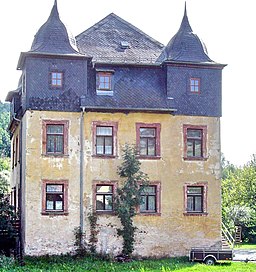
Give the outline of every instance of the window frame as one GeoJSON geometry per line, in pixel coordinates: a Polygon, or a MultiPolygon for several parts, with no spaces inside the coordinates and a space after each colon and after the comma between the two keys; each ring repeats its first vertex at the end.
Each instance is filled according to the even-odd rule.
{"type": "Polygon", "coordinates": [[[41,214],[44,215],[68,215],[68,180],[48,180],[44,179],[43,181],[42,179],[42,210],[41,214]],[[47,185],[62,185],[63,187],[63,210],[47,210],[46,207],[46,198],[47,190],[46,192],[47,185]]]}
{"type": "Polygon", "coordinates": [[[42,154],[48,156],[60,156],[60,157],[69,155],[68,154],[68,139],[69,121],[67,120],[42,120],[42,154]],[[47,152],[47,126],[49,125],[63,125],[63,153],[57,152],[47,152]]]}
{"type": "MultiPolygon", "coordinates": [[[[104,71],[106,70],[96,70],[96,91],[97,95],[113,95],[113,77],[114,71],[110,70],[104,71]],[[101,79],[102,78],[108,78],[109,81],[108,86],[109,87],[100,87],[101,79]]],[[[104,79],[105,84],[103,85],[106,85],[106,83],[104,79]]]]}
{"type": "Polygon", "coordinates": [[[106,158],[115,158],[117,155],[117,134],[118,124],[117,122],[109,121],[106,122],[102,121],[93,121],[92,124],[93,142],[92,140],[93,146],[93,157],[106,158]],[[112,154],[97,154],[97,127],[112,127],[112,154]]]}
{"type": "Polygon", "coordinates": [[[154,186],[156,189],[155,193],[156,207],[156,211],[151,210],[145,211],[141,211],[140,206],[139,204],[138,210],[138,214],[144,216],[151,215],[160,216],[161,214],[161,182],[159,181],[153,181],[155,182],[150,182],[146,185],[142,185],[142,184],[139,186],[154,186]]]}
{"type": "Polygon", "coordinates": [[[53,70],[49,72],[49,84],[51,89],[63,89],[64,85],[64,71],[58,70],[53,70]],[[53,74],[57,74],[55,75],[60,74],[61,76],[61,77],[59,80],[56,76],[56,79],[53,78],[53,74]],[[55,81],[60,80],[61,82],[60,86],[59,84],[53,84],[53,80],[57,80],[55,81]]]}
{"type": "Polygon", "coordinates": [[[117,181],[93,181],[92,189],[93,195],[93,210],[98,214],[114,214],[114,198],[116,193],[117,185],[117,181]],[[97,194],[97,186],[112,186],[112,199],[113,201],[112,210],[99,210],[95,209],[97,208],[96,203],[97,199],[97,195],[101,195],[102,194],[97,194]]]}
{"type": "Polygon", "coordinates": [[[182,213],[186,216],[206,216],[208,215],[207,208],[207,200],[208,190],[208,186],[207,182],[199,182],[197,183],[186,183],[184,186],[184,213],[182,213]],[[190,188],[191,187],[198,187],[202,188],[202,210],[201,212],[195,211],[189,211],[187,210],[188,200],[188,188],[190,188]]]}
{"type": "Polygon", "coordinates": [[[183,134],[184,156],[183,155],[184,160],[207,160],[207,126],[205,125],[183,125],[183,134]],[[202,132],[201,149],[201,155],[200,157],[196,156],[188,156],[187,152],[188,152],[187,146],[188,136],[188,130],[199,130],[202,132]]]}
{"type": "Polygon", "coordinates": [[[190,93],[195,94],[200,94],[201,92],[201,79],[196,77],[192,77],[191,79],[190,77],[189,83],[189,87],[190,93]],[[195,91],[196,86],[198,89],[198,91],[195,91]],[[193,80],[194,82],[194,83],[193,85],[192,82],[193,80]],[[197,81],[197,84],[195,84],[196,83],[197,81]]]}
{"type": "Polygon", "coordinates": [[[161,157],[161,143],[160,138],[161,128],[161,124],[159,123],[136,123],[136,144],[138,152],[138,155],[140,159],[160,159],[161,157]],[[155,155],[141,155],[140,152],[140,138],[141,140],[140,133],[140,129],[142,128],[154,128],[155,130],[155,155]]]}

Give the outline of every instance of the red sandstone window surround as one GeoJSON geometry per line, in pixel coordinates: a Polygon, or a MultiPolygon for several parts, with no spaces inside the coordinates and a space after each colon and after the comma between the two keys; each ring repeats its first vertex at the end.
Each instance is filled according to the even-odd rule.
{"type": "Polygon", "coordinates": [[[42,123],[42,150],[44,155],[48,155],[59,156],[68,155],[68,135],[69,121],[65,120],[43,120],[42,123]]]}
{"type": "Polygon", "coordinates": [[[186,183],[184,186],[184,211],[185,209],[184,215],[207,215],[207,194],[208,188],[207,183],[186,183]]]}
{"type": "Polygon", "coordinates": [[[140,158],[151,159],[160,159],[161,154],[160,147],[160,138],[161,124],[159,123],[153,123],[149,124],[145,123],[136,123],[136,144],[139,152],[139,156],[140,158]]]}
{"type": "Polygon", "coordinates": [[[207,126],[187,125],[183,125],[184,146],[184,159],[187,160],[206,160],[207,158],[207,150],[206,146],[207,134],[207,126]]]}
{"type": "Polygon", "coordinates": [[[42,214],[45,215],[49,215],[53,214],[60,215],[67,215],[68,213],[68,180],[42,180],[42,214]]]}
{"type": "Polygon", "coordinates": [[[116,189],[117,185],[117,181],[100,181],[102,182],[95,181],[93,184],[93,189],[92,187],[93,193],[93,206],[94,210],[98,213],[113,213],[114,211],[113,202],[114,204],[114,196],[116,189]]]}
{"type": "Polygon", "coordinates": [[[118,123],[116,122],[109,122],[95,121],[92,123],[93,139],[93,155],[97,157],[99,157],[112,158],[117,156],[117,135],[118,123]]]}
{"type": "Polygon", "coordinates": [[[160,215],[161,213],[161,183],[159,182],[151,182],[147,185],[140,185],[144,187],[141,193],[141,203],[139,207],[139,211],[140,215],[160,215]]]}

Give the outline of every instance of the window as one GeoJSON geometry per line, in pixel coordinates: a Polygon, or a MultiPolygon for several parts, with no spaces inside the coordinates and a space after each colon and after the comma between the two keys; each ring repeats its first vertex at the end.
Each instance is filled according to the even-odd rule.
{"type": "Polygon", "coordinates": [[[99,122],[95,121],[97,122],[93,122],[94,143],[95,148],[94,149],[94,154],[97,156],[104,157],[111,157],[116,156],[116,148],[117,150],[116,143],[117,123],[115,122],[99,122]]]}
{"type": "Polygon", "coordinates": [[[43,180],[43,186],[42,190],[43,194],[42,199],[42,213],[45,214],[53,214],[51,213],[62,214],[67,213],[67,204],[68,198],[67,200],[68,195],[67,190],[68,186],[68,182],[67,180],[59,181],[43,180]]]}
{"type": "Polygon", "coordinates": [[[200,92],[200,79],[198,78],[191,78],[190,81],[190,91],[191,93],[195,93],[199,94],[200,92]]]}
{"type": "Polygon", "coordinates": [[[43,154],[52,155],[67,155],[68,149],[67,150],[68,140],[68,121],[60,121],[48,120],[44,120],[43,123],[43,154]]]}
{"type": "Polygon", "coordinates": [[[186,184],[185,187],[185,214],[207,214],[206,210],[207,188],[207,184],[205,183],[197,183],[195,184],[186,184]]]}
{"type": "Polygon", "coordinates": [[[113,185],[96,185],[96,211],[113,211],[113,185]]]}
{"type": "Polygon", "coordinates": [[[160,128],[161,128],[160,124],[151,124],[137,123],[136,126],[136,135],[137,133],[136,140],[140,157],[147,158],[155,158],[160,157],[160,128]]]}
{"type": "Polygon", "coordinates": [[[63,72],[51,72],[50,75],[50,79],[51,87],[58,88],[64,87],[63,86],[63,72]]]}
{"type": "Polygon", "coordinates": [[[159,214],[160,212],[160,182],[152,182],[148,185],[141,185],[141,189],[142,189],[140,194],[141,196],[141,201],[140,205],[139,210],[141,214],[159,214]]]}
{"type": "Polygon", "coordinates": [[[96,69],[97,74],[96,75],[96,89],[97,95],[108,95],[112,96],[113,94],[113,76],[114,70],[108,70],[96,69]]]}
{"type": "Polygon", "coordinates": [[[184,131],[184,158],[187,159],[205,159],[206,157],[206,133],[207,129],[206,126],[196,126],[184,125],[183,129],[184,131]]]}
{"type": "Polygon", "coordinates": [[[95,209],[97,213],[113,213],[114,210],[113,205],[114,199],[114,195],[116,190],[117,182],[115,181],[104,181],[98,182],[100,181],[95,181],[92,188],[93,194],[93,205],[94,211],[95,209]]]}
{"type": "Polygon", "coordinates": [[[101,72],[102,73],[98,73],[98,82],[97,89],[102,90],[111,90],[111,75],[113,74],[109,73],[105,73],[101,72]]]}
{"type": "Polygon", "coordinates": [[[97,126],[96,129],[96,154],[99,155],[113,155],[113,127],[97,126]]]}

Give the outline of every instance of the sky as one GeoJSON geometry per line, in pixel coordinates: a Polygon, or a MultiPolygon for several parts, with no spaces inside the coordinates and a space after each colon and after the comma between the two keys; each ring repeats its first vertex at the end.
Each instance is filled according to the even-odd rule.
{"type": "MultiPolygon", "coordinates": [[[[222,152],[227,160],[238,166],[246,164],[256,152],[256,124],[255,120],[256,102],[256,70],[255,66],[256,60],[256,17],[255,0],[236,1],[232,0],[187,0],[187,13],[192,29],[203,41],[206,45],[210,58],[215,61],[227,65],[223,70],[222,79],[222,93],[221,144],[222,152]]],[[[185,0],[160,0],[156,1],[138,0],[58,0],[58,8],[61,19],[74,36],[79,34],[108,15],[112,12],[140,29],[153,38],[166,45],[178,30],[184,13],[185,0]]],[[[55,0],[9,0],[0,2],[0,31],[1,39],[0,56],[1,60],[0,71],[0,101],[4,101],[8,91],[16,89],[21,72],[16,70],[20,52],[29,51],[35,34],[43,23],[47,20],[55,0]]]]}

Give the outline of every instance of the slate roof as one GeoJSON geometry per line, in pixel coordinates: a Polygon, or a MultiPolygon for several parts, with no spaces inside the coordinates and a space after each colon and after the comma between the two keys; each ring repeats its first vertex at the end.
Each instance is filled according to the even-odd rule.
{"type": "Polygon", "coordinates": [[[205,45],[200,39],[193,31],[191,27],[187,15],[186,6],[185,4],[185,9],[184,14],[179,30],[169,42],[160,56],[159,59],[160,62],[165,61],[185,62],[204,63],[209,63],[214,64],[215,62],[210,59],[208,55],[207,50],[205,45]]]}
{"type": "Polygon", "coordinates": [[[44,53],[57,54],[78,54],[80,53],[71,46],[71,41],[73,44],[75,46],[74,40],[69,37],[67,30],[65,26],[60,19],[57,6],[57,1],[55,0],[55,2],[48,19],[40,28],[35,36],[30,52],[44,53]]]}
{"type": "Polygon", "coordinates": [[[113,13],[112,13],[94,25],[77,36],[76,37],[78,49],[82,53],[93,57],[93,61],[101,63],[133,63],[154,64],[165,46],[163,45],[146,34],[131,24],[122,19],[113,13]],[[128,44],[128,48],[124,49],[120,43],[124,42],[128,44]]]}
{"type": "Polygon", "coordinates": [[[136,67],[138,68],[119,67],[113,77],[114,84],[113,89],[113,96],[101,95],[96,95],[95,86],[92,86],[88,95],[84,97],[83,102],[82,100],[80,105],[88,109],[120,110],[125,111],[125,110],[136,111],[140,110],[143,111],[164,111],[171,112],[176,110],[174,100],[166,98],[165,84],[166,78],[161,68],[154,68],[136,67]]]}

